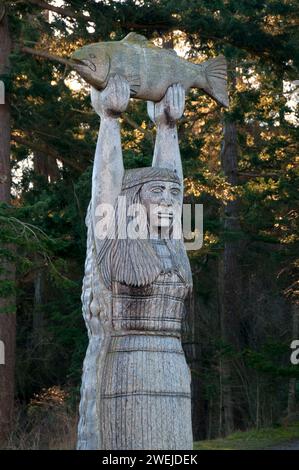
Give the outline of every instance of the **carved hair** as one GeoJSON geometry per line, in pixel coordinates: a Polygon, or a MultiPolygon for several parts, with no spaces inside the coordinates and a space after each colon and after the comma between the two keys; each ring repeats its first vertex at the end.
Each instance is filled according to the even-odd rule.
{"type": "MultiPolygon", "coordinates": [[[[112,281],[116,281],[122,283],[133,286],[144,286],[152,283],[162,271],[162,265],[152,246],[149,238],[143,239],[122,239],[118,238],[118,227],[115,227],[116,239],[113,239],[108,236],[98,244],[99,249],[97,261],[105,286],[110,289],[112,281]]],[[[140,196],[140,191],[144,183],[155,181],[171,181],[181,184],[176,172],[168,169],[152,167],[147,167],[126,171],[123,179],[122,190],[120,196],[126,196],[126,210],[132,204],[141,203],[140,196]]],[[[192,278],[189,263],[182,240],[165,240],[172,256],[174,268],[188,285],[192,286],[192,278]],[[178,265],[176,260],[180,260],[178,265]]],[[[117,220],[118,202],[116,202],[116,222],[117,220]]]]}

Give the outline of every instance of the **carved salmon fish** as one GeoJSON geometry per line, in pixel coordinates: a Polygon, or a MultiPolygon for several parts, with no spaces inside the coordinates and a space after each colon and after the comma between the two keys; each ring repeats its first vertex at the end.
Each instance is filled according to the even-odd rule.
{"type": "Polygon", "coordinates": [[[117,74],[126,78],[129,83],[132,97],[156,102],[160,101],[165,94],[169,86],[175,83],[181,83],[187,93],[190,88],[199,88],[223,106],[228,106],[229,102],[227,90],[227,68],[225,56],[219,56],[199,64],[195,64],[177,56],[175,51],[158,47],[154,45],[143,36],[135,33],[130,33],[120,41],[100,42],[84,46],[74,52],[71,58],[73,63],[72,67],[90,84],[99,90],[104,89],[111,75],[117,74]]]}

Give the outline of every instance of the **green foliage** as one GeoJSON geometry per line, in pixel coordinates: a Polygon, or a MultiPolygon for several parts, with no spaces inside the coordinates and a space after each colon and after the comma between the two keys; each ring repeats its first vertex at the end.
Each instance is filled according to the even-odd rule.
{"type": "Polygon", "coordinates": [[[285,344],[269,341],[263,345],[259,351],[247,350],[242,351],[247,364],[254,369],[267,376],[267,375],[274,379],[279,377],[286,378],[299,378],[299,372],[298,368],[290,363],[290,344],[285,344]]]}
{"type": "Polygon", "coordinates": [[[292,444],[292,441],[297,442],[299,426],[299,422],[288,425],[280,425],[275,427],[259,429],[253,429],[246,432],[236,432],[227,437],[228,438],[196,442],[194,445],[194,449],[203,450],[262,450],[277,446],[283,448],[288,449],[288,444],[292,444]]]}
{"type": "Polygon", "coordinates": [[[1,280],[0,283],[0,294],[1,298],[6,298],[11,296],[15,294],[15,283],[11,281],[5,280],[1,280]]]}
{"type": "MultiPolygon", "coordinates": [[[[76,47],[101,40],[120,39],[132,29],[152,39],[162,37],[166,44],[188,45],[187,58],[200,62],[221,52],[228,58],[231,105],[229,111],[224,112],[199,91],[192,89],[187,99],[185,116],[178,127],[187,189],[186,201],[204,203],[204,247],[196,253],[190,253],[197,300],[205,313],[197,340],[201,342],[202,368],[198,374],[202,379],[203,397],[212,409],[211,415],[216,424],[220,391],[219,378],[220,357],[244,364],[239,382],[235,384],[242,427],[255,422],[256,387],[260,386],[264,401],[274,383],[278,391],[275,411],[263,402],[263,421],[283,413],[286,403],[287,379],[298,374],[286,361],[287,343],[290,337],[290,315],[285,333],[281,335],[281,311],[289,311],[282,299],[286,290],[294,292],[293,273],[298,245],[296,203],[298,199],[298,171],[294,163],[298,152],[298,110],[292,110],[284,87],[289,81],[297,79],[299,59],[297,16],[299,5],[291,1],[204,0],[106,1],[64,1],[68,15],[54,13],[49,21],[48,12],[29,2],[11,2],[9,17],[14,46],[11,56],[11,75],[3,77],[10,95],[12,118],[13,207],[0,206],[0,255],[2,260],[16,261],[18,283],[13,287],[9,281],[0,281],[1,297],[17,292],[18,337],[17,342],[17,396],[26,400],[42,388],[58,384],[72,389],[77,400],[81,370],[87,339],[85,326],[81,316],[80,294],[84,267],[86,235],[85,216],[90,196],[91,170],[99,122],[90,105],[88,90],[83,83],[79,91],[70,85],[68,72],[63,65],[24,53],[23,46],[50,51],[53,55],[68,56],[76,47]],[[242,316],[239,351],[221,341],[216,298],[217,261],[225,243],[240,243],[246,246],[242,267],[242,316]],[[238,129],[239,155],[238,185],[232,186],[221,172],[219,157],[222,138],[221,123],[225,120],[236,122],[238,129]],[[238,198],[240,203],[240,230],[225,230],[222,217],[228,202],[238,198]],[[258,318],[255,302],[263,310],[258,318]],[[279,340],[268,344],[268,335],[279,340]],[[267,329],[260,318],[266,315],[267,329]],[[272,318],[272,304],[276,314],[272,318]]],[[[133,100],[122,122],[122,138],[125,167],[132,168],[150,165],[154,142],[154,130],[147,116],[145,103],[133,100]]]]}

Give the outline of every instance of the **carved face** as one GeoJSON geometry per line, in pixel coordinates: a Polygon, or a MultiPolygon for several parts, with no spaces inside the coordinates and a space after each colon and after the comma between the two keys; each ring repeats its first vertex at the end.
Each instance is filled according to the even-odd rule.
{"type": "Polygon", "coordinates": [[[166,229],[171,227],[175,218],[178,217],[180,220],[183,197],[182,187],[179,183],[164,181],[154,181],[143,184],[140,194],[141,203],[146,210],[148,218],[151,228],[156,229],[165,227],[166,229]]]}

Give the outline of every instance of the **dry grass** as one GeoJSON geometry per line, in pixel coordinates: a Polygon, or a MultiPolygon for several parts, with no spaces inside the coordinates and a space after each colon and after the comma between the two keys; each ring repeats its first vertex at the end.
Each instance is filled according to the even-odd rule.
{"type": "Polygon", "coordinates": [[[22,406],[16,407],[14,427],[5,448],[12,450],[32,450],[47,449],[70,450],[75,449],[76,445],[77,423],[77,417],[70,408],[67,401],[67,393],[62,390],[58,387],[52,387],[44,391],[34,397],[26,407],[22,406]]]}
{"type": "MultiPolygon", "coordinates": [[[[53,387],[43,390],[31,400],[27,406],[20,406],[16,407],[14,427],[4,449],[17,450],[74,450],[76,446],[78,417],[69,405],[68,393],[58,387],[53,387]]],[[[203,450],[226,450],[265,449],[288,441],[299,440],[299,415],[295,414],[293,419],[284,420],[281,425],[271,428],[234,433],[226,438],[195,442],[194,449],[203,450]]]]}

